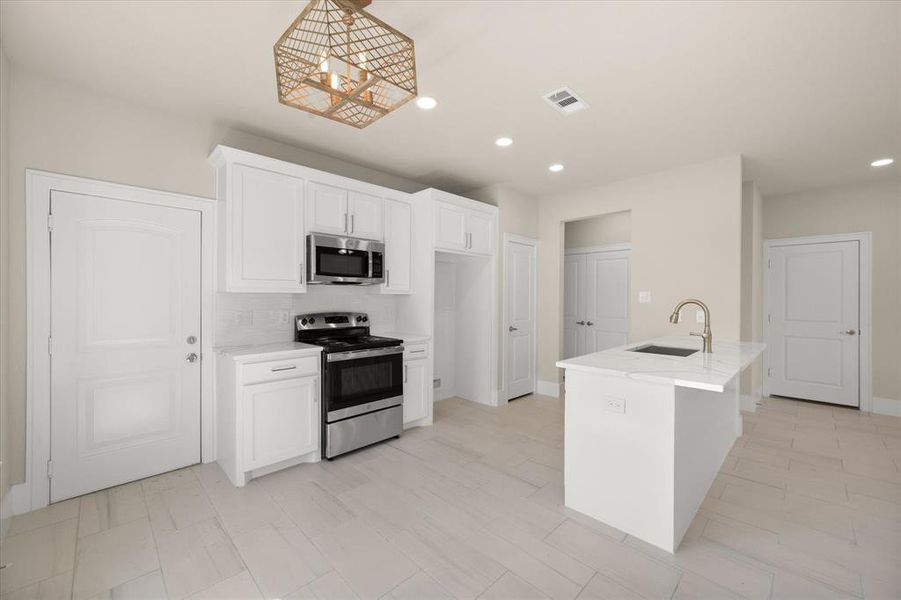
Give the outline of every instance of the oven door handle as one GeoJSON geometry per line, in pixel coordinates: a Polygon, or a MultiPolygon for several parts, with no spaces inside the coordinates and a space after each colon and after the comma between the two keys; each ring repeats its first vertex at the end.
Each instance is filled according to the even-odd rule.
{"type": "Polygon", "coordinates": [[[404,350],[403,345],[389,347],[333,353],[327,355],[327,363],[379,356],[398,354],[402,354],[404,350]]]}

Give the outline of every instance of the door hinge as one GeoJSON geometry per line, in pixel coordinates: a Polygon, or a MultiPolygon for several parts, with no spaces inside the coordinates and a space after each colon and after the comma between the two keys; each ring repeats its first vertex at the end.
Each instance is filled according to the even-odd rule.
{"type": "Polygon", "coordinates": [[[767,263],[767,267],[770,268],[772,267],[772,260],[770,259],[768,259],[767,263]]]}
{"type": "Polygon", "coordinates": [[[48,336],[48,355],[51,355],[52,357],[52,337],[50,336],[48,336]]]}
{"type": "Polygon", "coordinates": [[[53,463],[52,459],[47,461],[47,475],[48,479],[52,479],[53,475],[53,463]]]}
{"type": "Polygon", "coordinates": [[[53,229],[53,217],[52,213],[48,213],[47,224],[48,231],[52,231],[53,229]]]}
{"type": "Polygon", "coordinates": [[[772,315],[770,314],[768,314],[767,318],[769,323],[772,323],[772,315]]]}

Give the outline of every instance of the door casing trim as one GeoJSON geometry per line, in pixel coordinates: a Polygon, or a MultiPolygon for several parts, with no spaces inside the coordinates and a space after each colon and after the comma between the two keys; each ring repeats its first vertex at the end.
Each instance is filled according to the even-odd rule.
{"type": "MultiPolygon", "coordinates": [[[[533,309],[535,310],[532,327],[532,351],[533,355],[532,376],[532,393],[537,393],[537,371],[538,367],[537,346],[537,324],[538,318],[537,309],[538,271],[538,239],[504,232],[502,243],[503,269],[502,328],[508,321],[508,313],[507,300],[509,292],[506,286],[508,270],[507,249],[508,243],[515,243],[531,247],[533,258],[533,285],[530,291],[533,309]]],[[[508,394],[506,377],[508,369],[507,365],[509,349],[508,337],[504,331],[502,343],[503,354],[501,363],[501,380],[502,384],[501,397],[505,405],[510,399],[508,394]]]]}
{"type": "Polygon", "coordinates": [[[215,420],[213,360],[213,315],[215,295],[215,200],[211,199],[30,169],[26,169],[26,353],[26,465],[23,498],[13,510],[24,512],[48,506],[50,496],[50,481],[47,475],[47,462],[50,458],[51,423],[50,418],[50,357],[48,351],[51,314],[50,265],[50,239],[48,225],[51,191],[108,197],[125,201],[199,211],[201,218],[201,321],[200,350],[202,354],[201,371],[201,461],[208,462],[215,460],[215,420]]]}
{"type": "MultiPolygon", "coordinates": [[[[770,311],[770,270],[767,265],[771,257],[771,249],[775,247],[854,241],[859,242],[859,283],[860,287],[859,320],[860,358],[859,365],[859,409],[864,412],[873,412],[872,363],[872,232],[867,232],[848,233],[771,239],[763,240],[762,280],[762,313],[761,317],[763,341],[770,347],[772,343],[770,337],[772,333],[766,316],[770,311]]],[[[766,373],[769,366],[769,353],[765,353],[762,376],[762,395],[769,396],[769,383],[766,373]]]]}

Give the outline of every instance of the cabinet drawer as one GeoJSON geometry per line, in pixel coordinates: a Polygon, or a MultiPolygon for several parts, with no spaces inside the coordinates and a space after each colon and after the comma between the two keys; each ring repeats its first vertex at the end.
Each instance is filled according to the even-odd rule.
{"type": "Polygon", "coordinates": [[[320,359],[319,355],[311,356],[287,359],[278,361],[268,361],[243,365],[241,369],[241,383],[246,384],[287,379],[318,373],[320,359]]]}
{"type": "Polygon", "coordinates": [[[415,343],[410,345],[405,344],[404,353],[404,360],[408,360],[424,358],[428,356],[428,343],[415,343]]]}

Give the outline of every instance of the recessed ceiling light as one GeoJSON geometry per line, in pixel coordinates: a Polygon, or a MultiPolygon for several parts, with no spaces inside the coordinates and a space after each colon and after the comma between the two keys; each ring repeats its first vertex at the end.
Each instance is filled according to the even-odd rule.
{"type": "Polygon", "coordinates": [[[501,137],[497,139],[496,138],[495,144],[500,147],[507,147],[511,145],[512,145],[513,141],[511,138],[507,137],[501,137]]]}
{"type": "Polygon", "coordinates": [[[562,171],[564,168],[563,164],[556,163],[554,164],[553,164],[548,167],[549,171],[554,172],[558,172],[562,171]]]}
{"type": "Polygon", "coordinates": [[[887,166],[893,164],[894,160],[893,158],[882,158],[871,162],[871,167],[880,167],[887,166]]]}
{"type": "Polygon", "coordinates": [[[437,102],[434,98],[426,96],[417,97],[416,104],[419,108],[426,110],[431,110],[437,106],[437,102]]]}

